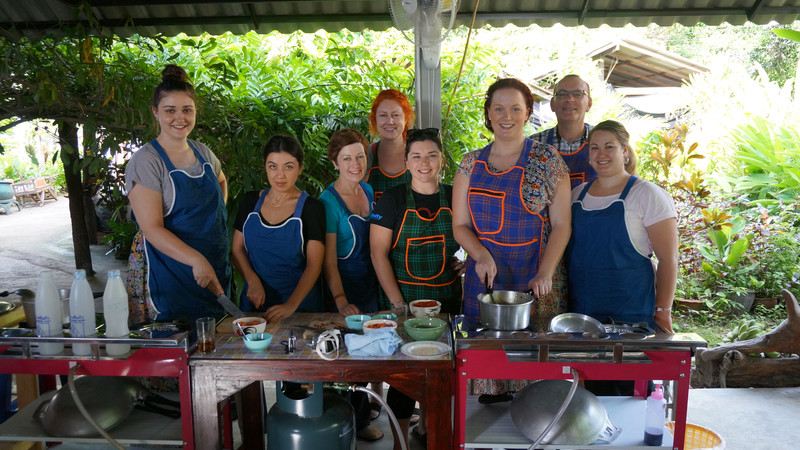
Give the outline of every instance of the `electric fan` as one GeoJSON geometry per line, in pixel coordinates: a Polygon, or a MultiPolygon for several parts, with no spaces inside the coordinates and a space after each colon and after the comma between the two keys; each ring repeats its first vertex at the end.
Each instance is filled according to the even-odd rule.
{"type": "Polygon", "coordinates": [[[441,44],[452,28],[457,13],[459,0],[389,0],[389,5],[394,24],[402,32],[406,39],[422,49],[421,53],[424,67],[431,70],[436,69],[439,64],[441,44]]]}

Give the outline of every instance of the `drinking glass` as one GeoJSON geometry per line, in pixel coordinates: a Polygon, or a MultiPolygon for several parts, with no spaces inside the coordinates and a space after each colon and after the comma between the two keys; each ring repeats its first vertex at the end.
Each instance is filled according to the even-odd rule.
{"type": "Polygon", "coordinates": [[[215,345],[216,341],[215,334],[216,322],[213,317],[203,317],[196,320],[198,342],[197,347],[199,352],[206,353],[215,351],[215,345]]]}
{"type": "Polygon", "coordinates": [[[398,325],[402,324],[406,320],[408,312],[408,306],[404,303],[400,305],[396,305],[392,302],[391,308],[391,312],[397,316],[397,321],[398,325]]]}

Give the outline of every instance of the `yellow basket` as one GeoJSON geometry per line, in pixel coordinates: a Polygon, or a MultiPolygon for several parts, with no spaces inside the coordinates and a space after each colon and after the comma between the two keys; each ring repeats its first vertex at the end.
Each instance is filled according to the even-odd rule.
{"type": "MultiPolygon", "coordinates": [[[[684,450],[722,450],[726,449],[726,445],[724,439],[717,433],[707,428],[698,425],[687,423],[686,428],[684,444],[684,450]]],[[[670,434],[674,435],[675,422],[667,422],[666,426],[670,434]]]]}

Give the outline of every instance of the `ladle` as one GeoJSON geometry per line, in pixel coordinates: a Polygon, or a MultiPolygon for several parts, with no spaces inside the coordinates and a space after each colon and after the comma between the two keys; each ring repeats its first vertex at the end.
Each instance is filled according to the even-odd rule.
{"type": "Polygon", "coordinates": [[[485,276],[485,280],[486,292],[484,293],[488,294],[489,298],[493,304],[497,302],[495,300],[493,297],[493,291],[491,287],[489,286],[488,281],[488,272],[485,276]]]}

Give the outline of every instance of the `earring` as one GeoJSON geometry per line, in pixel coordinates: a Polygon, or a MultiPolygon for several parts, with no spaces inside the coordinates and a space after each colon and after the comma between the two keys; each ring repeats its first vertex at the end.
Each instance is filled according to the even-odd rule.
{"type": "Polygon", "coordinates": [[[626,158],[624,162],[626,163],[624,164],[628,164],[630,162],[630,158],[626,158]]]}

